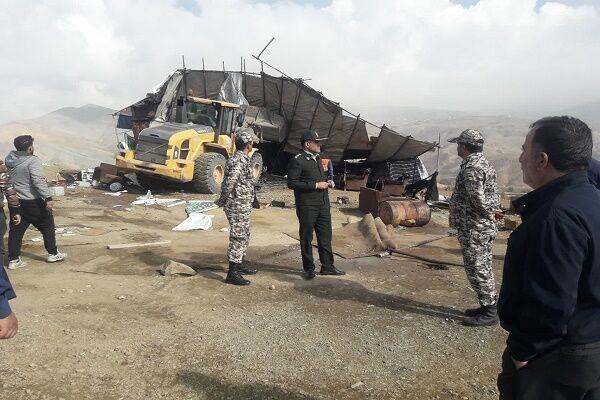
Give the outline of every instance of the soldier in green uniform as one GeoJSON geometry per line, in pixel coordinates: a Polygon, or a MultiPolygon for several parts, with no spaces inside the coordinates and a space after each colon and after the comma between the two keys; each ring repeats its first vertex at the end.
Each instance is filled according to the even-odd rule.
{"type": "Polygon", "coordinates": [[[335,186],[332,180],[329,180],[322,166],[320,154],[321,150],[321,141],[325,139],[319,137],[315,130],[304,132],[301,137],[302,152],[289,161],[287,173],[287,184],[289,188],[294,190],[297,217],[299,221],[299,232],[304,275],[306,279],[312,279],[316,276],[312,248],[313,231],[316,235],[317,239],[319,257],[321,264],[320,275],[342,275],[346,273],[334,267],[334,258],[331,245],[332,233],[330,207],[328,189],[335,186]]]}

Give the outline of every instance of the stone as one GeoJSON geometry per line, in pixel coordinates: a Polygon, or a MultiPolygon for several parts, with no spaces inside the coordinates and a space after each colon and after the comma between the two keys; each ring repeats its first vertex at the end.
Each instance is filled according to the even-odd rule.
{"type": "Polygon", "coordinates": [[[340,197],[337,197],[337,203],[340,204],[346,205],[349,204],[350,200],[348,196],[344,196],[340,197]]]}
{"type": "Polygon", "coordinates": [[[187,265],[170,260],[161,266],[160,273],[165,276],[172,276],[177,275],[192,276],[196,275],[196,271],[187,265]]]}
{"type": "Polygon", "coordinates": [[[521,218],[518,216],[511,215],[507,215],[504,219],[504,224],[505,228],[509,230],[513,230],[517,228],[521,223],[521,218]]]}
{"type": "Polygon", "coordinates": [[[355,383],[350,386],[352,388],[350,389],[355,389],[365,384],[361,381],[359,381],[355,383]]]}
{"type": "Polygon", "coordinates": [[[353,216],[348,216],[347,220],[347,224],[356,223],[362,221],[363,217],[353,216]]]}

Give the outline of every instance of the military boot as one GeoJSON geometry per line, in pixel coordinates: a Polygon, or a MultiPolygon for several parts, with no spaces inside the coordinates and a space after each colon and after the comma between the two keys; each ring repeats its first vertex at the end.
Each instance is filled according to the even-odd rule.
{"type": "Polygon", "coordinates": [[[239,272],[244,275],[253,275],[257,273],[258,272],[256,268],[253,268],[247,264],[246,260],[244,259],[240,265],[239,263],[238,270],[239,272]]]}
{"type": "Polygon", "coordinates": [[[251,281],[244,279],[239,270],[240,264],[229,262],[229,268],[227,276],[224,282],[231,284],[241,286],[249,285],[251,281]]]}
{"type": "Polygon", "coordinates": [[[488,306],[483,306],[480,312],[472,316],[469,316],[463,319],[463,324],[469,326],[490,326],[498,324],[499,321],[497,313],[497,305],[490,305],[488,306]]]}

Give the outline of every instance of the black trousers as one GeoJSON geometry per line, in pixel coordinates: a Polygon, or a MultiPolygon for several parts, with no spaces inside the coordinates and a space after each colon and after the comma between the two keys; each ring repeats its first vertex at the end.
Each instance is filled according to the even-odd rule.
{"type": "Polygon", "coordinates": [[[311,270],[315,269],[312,246],[313,232],[316,234],[318,247],[319,257],[322,267],[328,268],[333,266],[334,260],[331,243],[332,237],[331,216],[329,204],[322,206],[297,206],[296,211],[299,222],[299,231],[302,259],[303,267],[305,271],[311,270]]]}
{"type": "Polygon", "coordinates": [[[590,344],[567,346],[560,347],[538,358],[535,358],[524,367],[517,371],[506,349],[502,358],[502,370],[498,377],[498,387],[500,394],[500,400],[510,400],[514,399],[523,400],[600,400],[600,342],[590,344]]]}
{"type": "Polygon", "coordinates": [[[44,200],[39,199],[37,200],[20,200],[21,210],[21,223],[15,226],[11,221],[10,226],[8,245],[9,249],[9,260],[14,260],[20,257],[23,237],[29,226],[32,225],[39,230],[43,237],[44,241],[44,245],[49,254],[57,254],[57,250],[55,234],[55,225],[53,215],[46,209],[44,200]]]}
{"type": "Polygon", "coordinates": [[[3,207],[0,207],[0,258],[4,257],[6,253],[6,250],[4,242],[4,237],[6,233],[7,229],[6,222],[6,216],[3,207]]]}

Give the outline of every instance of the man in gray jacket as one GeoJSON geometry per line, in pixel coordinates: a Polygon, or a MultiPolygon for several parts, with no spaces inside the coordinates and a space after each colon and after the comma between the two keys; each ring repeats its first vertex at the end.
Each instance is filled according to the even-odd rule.
{"type": "Polygon", "coordinates": [[[20,257],[23,236],[30,225],[34,225],[42,233],[45,247],[48,252],[47,262],[63,261],[66,256],[57,250],[55,234],[55,225],[52,212],[53,204],[51,195],[44,177],[42,164],[39,158],[34,155],[33,137],[29,135],[23,135],[14,139],[15,151],[10,152],[6,158],[5,163],[8,169],[21,206],[21,223],[17,225],[11,223],[10,227],[8,244],[9,250],[9,269],[15,269],[25,266],[20,257]]]}

